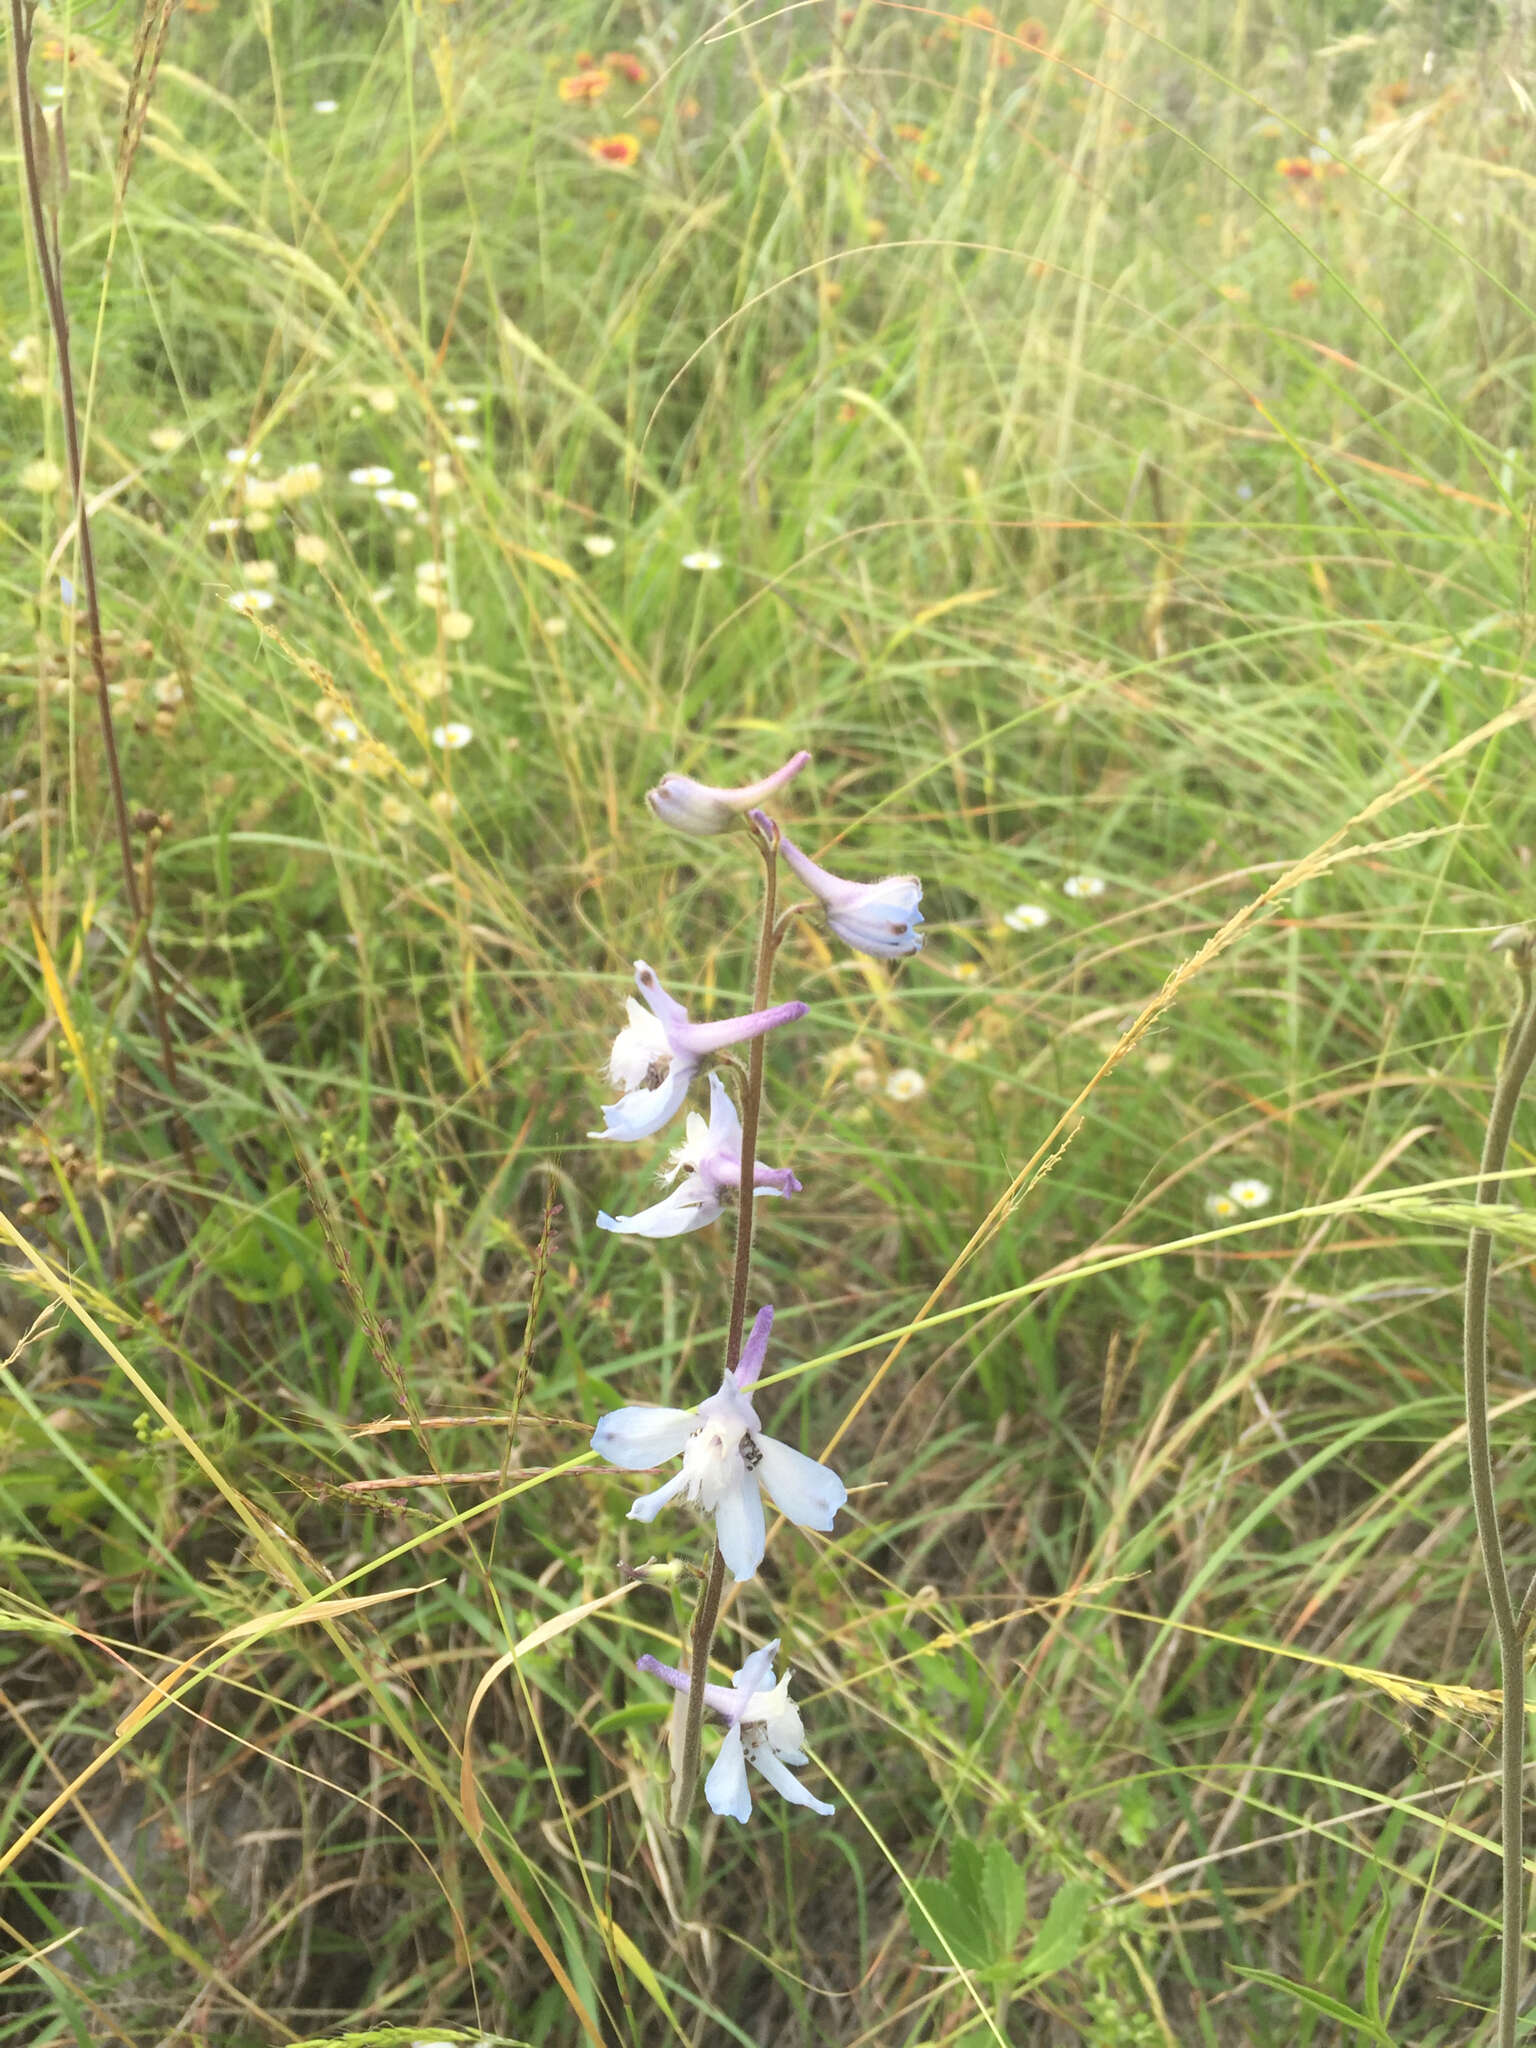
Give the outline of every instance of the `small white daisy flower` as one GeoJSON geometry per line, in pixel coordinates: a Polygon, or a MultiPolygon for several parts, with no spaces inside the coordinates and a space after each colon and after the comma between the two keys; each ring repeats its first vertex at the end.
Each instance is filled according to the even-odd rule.
{"type": "Polygon", "coordinates": [[[447,398],[443,403],[443,410],[448,413],[464,416],[476,413],[479,409],[479,400],[464,395],[447,398]]]}
{"type": "Polygon", "coordinates": [[[1215,1221],[1231,1221],[1241,1214],[1238,1205],[1229,1194],[1222,1193],[1214,1193],[1206,1197],[1205,1206],[1208,1215],[1215,1221]]]}
{"type": "Polygon", "coordinates": [[[424,559],[415,565],[414,576],[418,585],[440,586],[446,579],[446,570],[444,565],[431,559],[424,559]]]}
{"type": "Polygon", "coordinates": [[[416,511],[420,502],[416,494],[406,489],[395,487],[383,487],[374,489],[375,500],[386,509],[398,511],[416,511]]]}
{"type": "Polygon", "coordinates": [[[453,434],[453,446],[464,452],[477,452],[482,446],[481,438],[476,434],[465,432],[453,434]]]}
{"type": "Polygon", "coordinates": [[[172,426],[167,425],[153,428],[148,435],[149,445],[158,452],[167,454],[175,452],[182,444],[185,437],[181,430],[172,426]]]}
{"type": "Polygon", "coordinates": [[[1072,898],[1096,898],[1104,893],[1106,884],[1100,876],[1089,874],[1074,874],[1068,876],[1062,883],[1063,893],[1072,898]]]}
{"type": "Polygon", "coordinates": [[[885,1093],[892,1101],[905,1102],[914,1100],[925,1094],[927,1085],[921,1073],[911,1068],[900,1068],[893,1071],[888,1077],[885,1084],[885,1093]]]}
{"type": "Polygon", "coordinates": [[[684,555],[681,559],[681,566],[687,570],[700,573],[715,571],[723,568],[723,558],[712,550],[697,550],[684,555]]]}
{"type": "Polygon", "coordinates": [[[276,488],[282,500],[290,502],[313,494],[323,487],[324,477],[321,465],[314,460],[289,466],[276,481],[276,488]]]}
{"type": "Polygon", "coordinates": [[[333,712],[324,722],[329,735],[334,740],[344,745],[355,745],[361,736],[361,730],[356,721],[344,712],[333,712]]]}
{"type": "Polygon", "coordinates": [[[394,475],[392,470],[382,465],[370,465],[350,470],[349,481],[356,486],[374,489],[385,487],[392,484],[394,475]]]}
{"type": "Polygon", "coordinates": [[[612,554],[616,545],[612,536],[598,533],[584,536],[582,543],[589,555],[600,559],[612,554]]]}
{"type": "Polygon", "coordinates": [[[1009,929],[1019,932],[1041,929],[1050,922],[1050,912],[1042,906],[1034,904],[1021,904],[1004,913],[1002,921],[1009,929]]]}
{"type": "Polygon", "coordinates": [[[433,744],[445,751],[458,751],[469,745],[473,738],[473,732],[471,726],[459,721],[451,721],[433,728],[430,736],[433,744]]]}
{"type": "Polygon", "coordinates": [[[259,466],[262,460],[262,451],[241,446],[226,449],[225,460],[232,468],[239,469],[253,468],[259,466]]]}
{"type": "Polygon", "coordinates": [[[245,616],[251,616],[259,612],[264,612],[272,608],[275,599],[270,591],[253,588],[232,593],[225,601],[229,608],[245,616]]]}
{"type": "Polygon", "coordinates": [[[1272,1198],[1272,1190],[1268,1184],[1257,1178],[1242,1178],[1230,1184],[1228,1193],[1232,1201],[1243,1209],[1257,1209],[1267,1206],[1272,1198]]]}
{"type": "Polygon", "coordinates": [[[369,406],[375,411],[381,414],[393,414],[399,407],[399,394],[394,388],[385,386],[368,388],[363,394],[369,406]]]}
{"type": "Polygon", "coordinates": [[[339,104],[334,98],[322,98],[315,100],[312,104],[312,109],[315,113],[325,116],[335,114],[339,109],[339,104]]]}

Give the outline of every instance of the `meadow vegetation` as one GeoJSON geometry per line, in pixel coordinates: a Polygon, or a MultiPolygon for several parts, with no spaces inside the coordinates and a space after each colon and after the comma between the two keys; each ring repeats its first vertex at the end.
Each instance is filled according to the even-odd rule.
{"type": "MultiPolygon", "coordinates": [[[[776,6],[191,0],[170,26],[125,184],[120,134],[140,23],[125,5],[38,15],[33,88],[69,136],[61,233],[116,732],[177,1078],[168,1083],[142,934],[127,909],[78,596],[53,351],[24,235],[0,239],[0,843],[0,1357],[0,2042],[450,2041],[1257,2046],[1485,2040],[1498,1981],[1494,1670],[1462,1440],[1459,1291],[1468,1199],[1515,982],[1489,938],[1531,910],[1532,25],[1491,0],[1162,0],[1017,13],[864,1],[776,6]],[[832,1821],[763,1800],[751,1820],[666,1828],[666,1700],[634,1659],[675,1660],[706,1538],[685,1516],[624,1522],[633,1487],[587,1450],[597,1416],[631,1399],[691,1404],[715,1386],[730,1290],[731,1226],[648,1248],[598,1231],[595,1214],[649,1202],[649,1153],[589,1141],[633,960],[649,959],[698,1017],[751,1007],[755,863],[661,831],[642,798],[665,770],[747,782],[805,746],[791,829],[844,874],[921,873],[928,947],[892,968],[795,927],[778,989],[811,1005],[770,1054],[767,1153],[805,1184],[759,1221],[757,1295],[779,1308],[763,1410],[779,1437],[834,1454],[853,1496],[830,1538],[784,1531],[748,1604],[727,1602],[720,1664],[780,1635],[832,1821]]],[[[1492,1338],[1498,1469],[1512,1569],[1530,1578],[1529,1225],[1517,1176],[1499,1230],[1492,1338]]]]}

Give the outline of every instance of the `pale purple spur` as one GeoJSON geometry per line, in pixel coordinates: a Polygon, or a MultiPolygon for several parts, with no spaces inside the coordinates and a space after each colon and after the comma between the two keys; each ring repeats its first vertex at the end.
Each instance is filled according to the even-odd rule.
{"type": "Polygon", "coordinates": [[[812,760],[809,751],[801,750],[779,769],[755,783],[735,788],[707,786],[676,772],[665,775],[647,794],[647,802],[657,819],[677,830],[697,836],[715,836],[730,830],[739,818],[790,782],[812,760]]]}

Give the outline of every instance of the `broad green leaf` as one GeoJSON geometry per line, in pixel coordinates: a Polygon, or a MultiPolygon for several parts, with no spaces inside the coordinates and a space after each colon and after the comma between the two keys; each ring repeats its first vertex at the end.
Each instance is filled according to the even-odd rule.
{"type": "Polygon", "coordinates": [[[1089,1917],[1095,1898],[1095,1887],[1083,1880],[1067,1880],[1058,1889],[1023,1961],[1023,1969],[1030,1977],[1043,1977],[1062,1969],[1072,1962],[1084,1945],[1089,1917]]]}

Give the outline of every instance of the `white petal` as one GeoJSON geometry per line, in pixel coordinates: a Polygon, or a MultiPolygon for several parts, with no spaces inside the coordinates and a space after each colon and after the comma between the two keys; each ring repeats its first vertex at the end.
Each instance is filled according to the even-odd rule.
{"type": "Polygon", "coordinates": [[[671,1121],[685,1101],[695,1070],[692,1062],[676,1061],[660,1084],[652,1089],[637,1089],[625,1094],[619,1102],[602,1108],[606,1128],[601,1132],[589,1132],[590,1137],[630,1143],[655,1135],[671,1121]]]}
{"type": "Polygon", "coordinates": [[[679,1473],[673,1479],[649,1493],[639,1496],[632,1502],[628,1511],[628,1518],[648,1523],[654,1519],[661,1509],[680,1494],[687,1485],[687,1473],[679,1473]]]}
{"type": "Polygon", "coordinates": [[[740,1712],[745,1712],[752,1696],[766,1690],[771,1690],[775,1683],[772,1668],[773,1659],[779,1648],[779,1639],[775,1639],[754,1652],[735,1676],[734,1683],[741,1700],[740,1712]]]}
{"type": "Polygon", "coordinates": [[[710,1153],[724,1152],[739,1161],[742,1141],[742,1128],[737,1111],[719,1075],[712,1071],[709,1076],[711,1101],[708,1131],[710,1153]]]}
{"type": "Polygon", "coordinates": [[[717,1219],[723,1209],[720,1200],[695,1179],[691,1177],[661,1202],[631,1216],[614,1217],[600,1211],[597,1218],[598,1226],[617,1234],[627,1234],[653,1239],[670,1238],[705,1227],[717,1219]]]}
{"type": "Polygon", "coordinates": [[[798,1526],[824,1531],[833,1529],[835,1513],[847,1502],[847,1488],[835,1472],[772,1438],[760,1436],[754,1439],[761,1456],[755,1476],[776,1507],[798,1526]]]}
{"type": "Polygon", "coordinates": [[[715,1509],[716,1539],[724,1561],[738,1583],[750,1580],[755,1574],[764,1554],[766,1543],[766,1527],[761,1497],[756,1479],[741,1466],[738,1474],[720,1496],[715,1509]]]}
{"type": "Polygon", "coordinates": [[[705,1788],[706,1798],[712,1812],[745,1823],[751,1814],[751,1801],[740,1725],[732,1725],[727,1731],[718,1756],[706,1779],[705,1788]]]}
{"type": "Polygon", "coordinates": [[[685,1443],[697,1425],[695,1412],[659,1406],[634,1405],[603,1415],[592,1436],[592,1448],[612,1466],[626,1470],[650,1470],[682,1454],[685,1443]]]}
{"type": "Polygon", "coordinates": [[[752,1760],[755,1766],[775,1789],[788,1801],[810,1809],[824,1816],[832,1816],[836,1807],[816,1799],[792,1773],[765,1740],[755,1745],[752,1760]]]}

